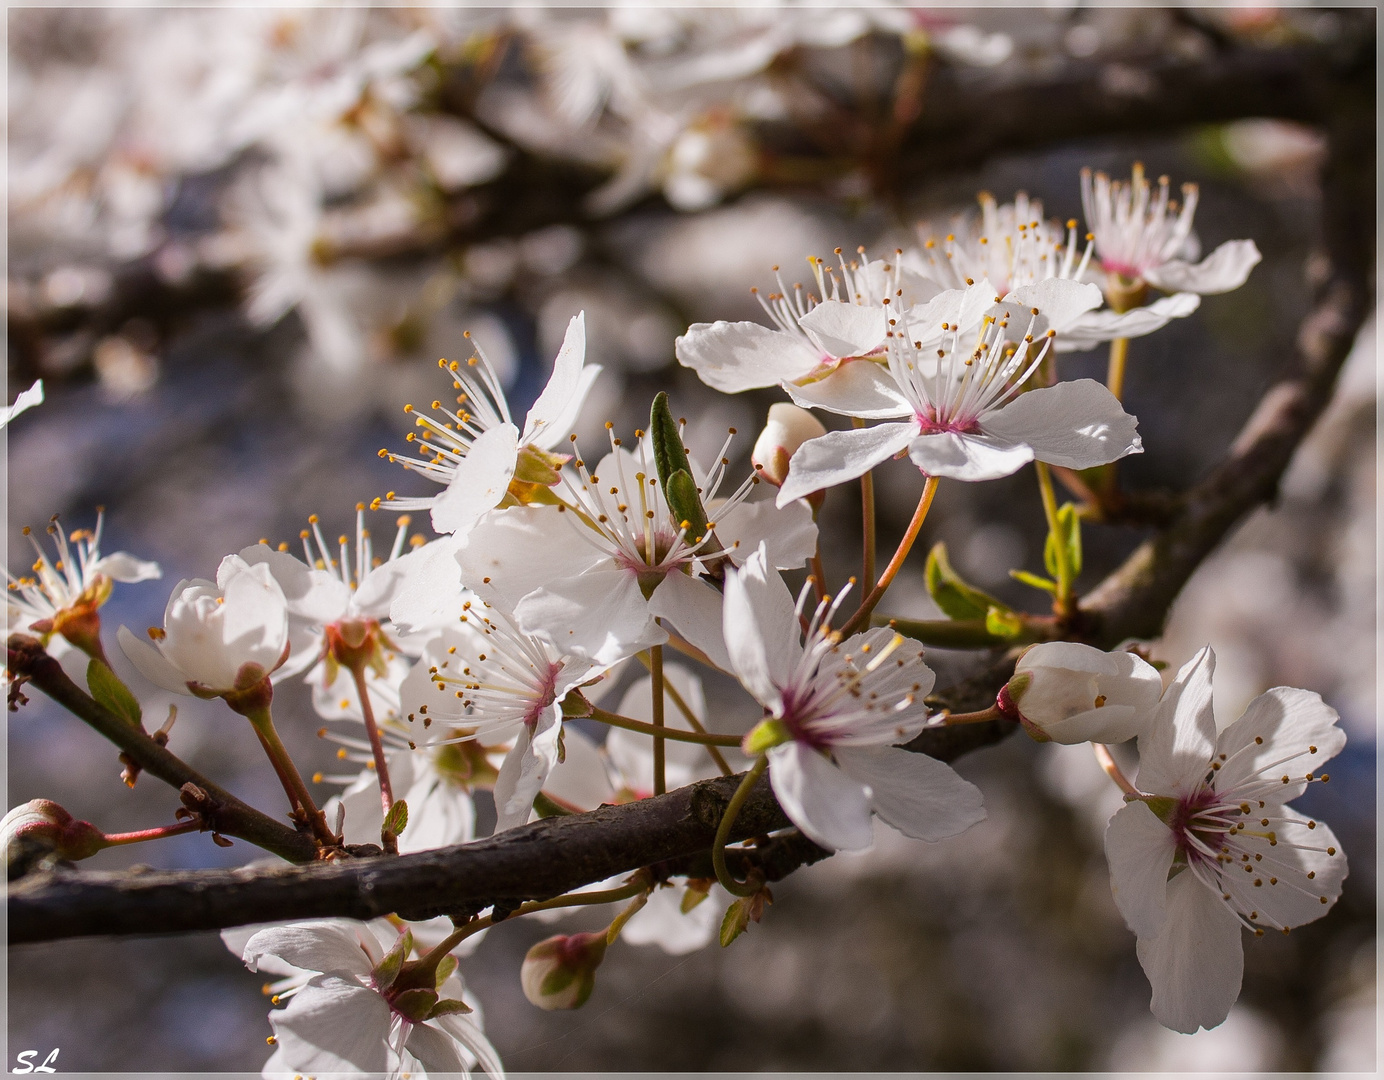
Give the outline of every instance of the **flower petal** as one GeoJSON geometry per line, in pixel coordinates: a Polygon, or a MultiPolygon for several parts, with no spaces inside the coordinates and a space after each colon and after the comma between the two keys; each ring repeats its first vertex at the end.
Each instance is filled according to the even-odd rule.
{"type": "Polygon", "coordinates": [[[782,705],[781,687],[788,686],[802,653],[799,626],[792,595],[778,573],[768,568],[766,547],[762,544],[740,569],[727,571],[723,607],[723,631],[731,667],[744,685],[765,708],[777,711],[782,705]]]}
{"type": "Polygon", "coordinates": [[[1066,329],[1087,313],[1101,306],[1103,295],[1098,285],[1059,278],[1050,278],[1016,288],[1005,296],[1002,306],[1010,315],[1010,333],[1017,335],[1013,340],[1023,337],[1032,321],[1034,338],[1042,336],[1050,329],[1054,330],[1060,339],[1066,329]],[[1037,308],[1039,313],[1036,317],[1031,314],[1031,308],[1037,308]]]}
{"type": "Polygon", "coordinates": [[[1338,714],[1314,692],[1286,687],[1276,687],[1253,699],[1241,717],[1224,730],[1217,741],[1217,756],[1225,755],[1227,761],[1216,776],[1216,789],[1226,791],[1253,778],[1272,763],[1278,763],[1267,777],[1292,776],[1292,781],[1273,791],[1274,802],[1284,803],[1300,795],[1306,788],[1305,773],[1320,771],[1321,766],[1345,747],[1346,735],[1337,725],[1338,714]],[[1295,753],[1301,755],[1289,761],[1282,760],[1295,753]],[[1255,745],[1255,738],[1263,739],[1262,744],[1255,745]]]}
{"type": "Polygon", "coordinates": [[[911,440],[908,447],[910,460],[927,475],[973,482],[995,479],[1012,474],[1033,459],[1033,451],[1027,446],[988,436],[947,432],[921,435],[911,440]]]}
{"type": "Polygon", "coordinates": [[[657,944],[666,954],[677,956],[688,954],[706,946],[713,938],[720,915],[718,905],[704,901],[685,914],[681,909],[683,890],[678,888],[658,888],[651,894],[647,903],[626,925],[621,935],[623,941],[633,945],[657,944]]]}
{"type": "Polygon", "coordinates": [[[1256,916],[1250,921],[1268,927],[1294,927],[1311,922],[1327,914],[1340,895],[1348,870],[1347,860],[1334,833],[1321,821],[1312,825],[1281,819],[1271,822],[1276,844],[1247,832],[1240,835],[1238,847],[1252,853],[1254,861],[1252,873],[1237,872],[1243,864],[1228,865],[1220,878],[1227,893],[1231,893],[1239,910],[1256,916]]]}
{"type": "Polygon", "coordinates": [[[571,318],[548,382],[528,412],[521,442],[549,451],[570,433],[591,386],[601,369],[598,365],[584,366],[586,341],[584,311],[571,318]]]}
{"type": "Polygon", "coordinates": [[[820,752],[805,744],[794,741],[769,750],[771,786],[784,812],[802,832],[819,845],[832,850],[859,851],[868,849],[872,845],[871,811],[865,786],[845,773],[820,752]]]}
{"type": "Polygon", "coordinates": [[[879,424],[869,428],[830,432],[826,435],[806,442],[794,454],[790,462],[789,473],[775,501],[779,507],[818,491],[855,479],[907,447],[918,431],[917,423],[911,422],[879,424]]]}
{"type": "Polygon", "coordinates": [[[392,1015],[388,1006],[379,994],[355,981],[332,974],[315,976],[291,998],[286,1008],[270,1012],[270,1019],[284,1063],[302,1073],[382,1073],[389,1062],[386,1040],[392,1015]]]}
{"type": "Polygon", "coordinates": [[[866,419],[884,419],[912,415],[913,407],[901,393],[886,367],[871,360],[858,360],[843,363],[823,377],[802,383],[785,382],[783,386],[795,403],[804,408],[821,408],[838,414],[866,419]]]}
{"type": "Polygon", "coordinates": [[[502,423],[484,432],[475,439],[465,457],[456,464],[453,476],[447,488],[434,499],[431,512],[433,530],[440,533],[464,534],[484,515],[503,500],[515,470],[517,462],[519,431],[512,423],[502,423]]]}
{"type": "Polygon", "coordinates": [[[1176,842],[1173,832],[1141,800],[1125,804],[1112,818],[1105,833],[1105,851],[1111,875],[1111,888],[1116,904],[1128,925],[1141,939],[1154,937],[1161,931],[1166,915],[1166,896],[1169,871],[1176,852],[1176,842]]]}
{"type": "Polygon", "coordinates": [[[560,703],[556,703],[539,717],[532,736],[527,726],[521,728],[515,744],[505,759],[495,783],[494,794],[497,816],[496,833],[528,823],[533,802],[557,760],[558,739],[562,724],[560,703]]]}
{"type": "Polygon", "coordinates": [[[1163,688],[1159,672],[1136,655],[1128,651],[1107,652],[1074,642],[1047,642],[1026,650],[1016,667],[1016,674],[1028,674],[1028,683],[1013,697],[1025,719],[1041,728],[1054,741],[1067,744],[1089,741],[1115,743],[1135,737],[1150,726],[1163,688]]]}
{"type": "Polygon", "coordinates": [[[739,393],[750,389],[774,386],[785,380],[793,380],[804,377],[826,359],[803,338],[785,331],[773,330],[756,323],[718,321],[710,324],[698,323],[690,326],[687,333],[675,339],[675,355],[681,364],[694,370],[708,386],[726,393],[739,393]]]}
{"type": "Polygon", "coordinates": [[[1030,447],[1036,459],[1067,468],[1082,469],[1108,463],[1133,453],[1142,453],[1142,444],[1137,432],[1137,420],[1124,411],[1118,399],[1105,387],[1094,380],[1081,379],[1023,393],[999,410],[981,417],[980,426],[986,433],[1008,443],[1030,447]]]}
{"type": "Polygon", "coordinates": [[[465,1047],[476,1060],[478,1068],[486,1073],[493,1080],[504,1080],[505,1074],[500,1058],[494,1048],[474,1020],[466,1014],[454,1013],[437,1018],[432,1023],[448,1033],[465,1047]]]}
{"type": "Polygon", "coordinates": [[[1221,244],[1206,258],[1194,265],[1178,260],[1173,260],[1146,272],[1144,276],[1149,283],[1168,292],[1191,292],[1205,295],[1222,293],[1234,290],[1244,284],[1253,268],[1261,261],[1262,257],[1253,240],[1235,240],[1221,244]]]}
{"type": "Polygon", "coordinates": [[[1185,870],[1167,884],[1167,915],[1161,932],[1154,938],[1140,938],[1137,947],[1138,958],[1153,988],[1151,1010],[1162,1025],[1189,1035],[1201,1027],[1212,1028],[1223,1022],[1239,994],[1243,970],[1243,952],[1240,922],[1218,897],[1185,870]]]}
{"type": "Polygon", "coordinates": [[[823,300],[799,320],[799,325],[833,358],[857,357],[867,355],[882,345],[887,327],[887,316],[883,307],[861,305],[834,300],[823,300]]]}
{"type": "Polygon", "coordinates": [[[471,531],[456,556],[461,572],[461,580],[475,590],[497,596],[505,606],[512,608],[527,594],[555,580],[582,575],[609,558],[606,554],[566,530],[585,529],[572,515],[560,514],[555,507],[525,506],[509,508],[493,513],[471,531]]]}
{"type": "Polygon", "coordinates": [[[843,772],[869,787],[869,803],[882,819],[907,836],[929,841],[938,841],[961,833],[986,817],[982,794],[976,786],[960,777],[949,765],[928,756],[889,746],[839,747],[833,752],[843,772]]]}
{"type": "Polygon", "coordinates": [[[1181,292],[1156,300],[1151,304],[1119,314],[1112,309],[1092,311],[1080,317],[1056,337],[1054,347],[1059,352],[1083,351],[1117,338],[1133,338],[1147,335],[1161,328],[1173,319],[1189,316],[1199,308],[1201,296],[1191,292],[1181,292]]]}
{"type": "Polygon", "coordinates": [[[449,1035],[426,1023],[413,1025],[404,1044],[406,1049],[424,1068],[430,1076],[436,1074],[464,1074],[467,1070],[456,1041],[449,1035]]]}
{"type": "Polygon", "coordinates": [[[779,508],[771,498],[753,502],[743,502],[722,513],[713,508],[712,513],[716,515],[716,534],[734,562],[741,563],[757,550],[762,540],[766,546],[768,563],[779,569],[795,569],[801,567],[816,551],[818,531],[810,506],[799,499],[779,508]]]}
{"type": "Polygon", "coordinates": [[[723,634],[723,596],[704,579],[673,571],[654,590],[647,605],[649,613],[669,624],[685,639],[704,653],[718,667],[729,673],[731,665],[723,634]]]}
{"type": "Polygon", "coordinates": [[[122,650],[141,675],[162,689],[185,695],[191,695],[187,683],[187,677],[168,661],[158,649],[149,643],[141,640],[123,625],[117,630],[117,638],[122,650]]]}
{"type": "Polygon", "coordinates": [[[562,652],[581,656],[607,666],[667,639],[667,633],[657,625],[634,572],[616,568],[591,570],[580,576],[555,580],[525,596],[514,609],[522,631],[545,639],[562,652]]]}
{"type": "Polygon", "coordinates": [[[162,571],[158,563],[138,559],[125,552],[115,552],[100,559],[89,568],[91,573],[102,573],[116,581],[124,583],[133,583],[162,578],[162,571]]]}
{"type": "Polygon", "coordinates": [[[242,548],[237,557],[248,565],[265,565],[283,593],[290,616],[312,626],[322,626],[336,621],[346,613],[351,601],[351,589],[333,575],[310,567],[300,559],[284,551],[278,551],[263,543],[242,548]]]}
{"type": "Polygon", "coordinates": [[[1162,696],[1149,731],[1139,737],[1140,768],[1137,780],[1140,790],[1161,795],[1187,794],[1199,787],[1216,751],[1217,739],[1212,704],[1212,681],[1215,664],[1214,652],[1208,644],[1184,666],[1162,696]]]}
{"type": "Polygon", "coordinates": [[[255,933],[245,945],[242,958],[251,971],[257,971],[259,958],[272,955],[292,967],[320,973],[336,973],[366,977],[381,957],[371,955],[371,945],[377,953],[378,947],[366,924],[347,919],[324,919],[268,927],[255,933]]]}
{"type": "Polygon", "coordinates": [[[447,628],[455,625],[467,596],[462,584],[458,554],[464,539],[448,535],[433,541],[404,557],[410,561],[405,568],[405,578],[390,603],[389,617],[398,630],[408,633],[447,628]]]}

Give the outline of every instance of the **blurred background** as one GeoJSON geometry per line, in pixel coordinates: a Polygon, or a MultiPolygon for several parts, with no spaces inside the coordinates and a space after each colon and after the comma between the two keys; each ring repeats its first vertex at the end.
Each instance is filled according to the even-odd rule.
{"type": "MultiPolygon", "coordinates": [[[[1319,224],[1319,132],[1259,119],[1148,136],[1078,140],[960,168],[892,170],[902,137],[935,88],[1017,86],[1081,64],[1098,65],[1111,96],[1139,95],[1149,57],[1203,58],[1226,46],[1332,48],[1360,29],[1340,12],[1306,10],[621,10],[11,10],[9,14],[9,399],[41,375],[49,400],[11,425],[7,447],[9,567],[27,565],[21,526],[89,527],[105,506],[105,545],[162,563],[164,581],[117,587],[104,624],[155,625],[177,579],[212,576],[221,556],[262,538],[294,540],[309,514],[348,531],[357,500],[435,490],[376,456],[412,429],[401,406],[439,393],[438,357],[465,359],[467,329],[497,365],[519,414],[543,386],[569,317],[586,310],[589,359],[604,365],[577,431],[583,447],[643,424],[653,392],[668,388],[695,452],[713,453],[731,426],[740,470],[774,392],[722,397],[674,363],[673,340],[691,321],[763,318],[749,290],[807,278],[806,257],[862,245],[875,256],[946,231],[984,189],[1003,202],[1024,190],[1054,219],[1080,218],[1079,168],[1127,175],[1132,163],[1202,186],[1196,226],[1204,247],[1252,237],[1266,257],[1245,286],[1131,346],[1126,404],[1139,418],[1147,452],[1121,467],[1128,486],[1185,488],[1211,468],[1291,355],[1319,224]]],[[[523,1000],[517,973],[525,949],[552,929],[518,924],[490,934],[462,971],[484,1006],[487,1031],[511,1070],[889,1069],[1373,1070],[1375,1059],[1375,328],[1362,332],[1330,411],[1298,454],[1274,509],[1257,511],[1191,580],[1153,654],[1175,668],[1208,641],[1217,649],[1217,717],[1227,723],[1260,691],[1282,683],[1316,690],[1340,712],[1351,741],[1331,776],[1296,804],[1334,827],[1351,862],[1344,895],[1329,916],[1284,938],[1246,939],[1245,992],[1224,1026],[1192,1037],[1164,1031],[1148,1013],[1149,990],[1110,894],[1100,839],[1119,798],[1084,747],[1040,746],[1020,736],[962,759],[958,770],[983,788],[990,818],[958,840],[929,846],[883,829],[868,856],[831,858],[774,887],[774,907],[733,946],[673,958],[650,946],[612,949],[587,1007],[573,1014],[540,1013],[523,1000]]],[[[60,1046],[63,1070],[257,1071],[268,1054],[261,982],[211,934],[17,947],[9,951],[9,1051],[60,1046]]],[[[146,827],[172,812],[176,794],[148,779],[127,791],[113,749],[37,693],[8,723],[8,806],[46,796],[110,831],[146,827]]],[[[1013,606],[1041,611],[1041,596],[1009,579],[1009,568],[1041,570],[1044,527],[1036,486],[1027,470],[1002,482],[943,485],[917,551],[944,539],[959,571],[1013,606]]],[[[181,699],[171,748],[254,804],[277,806],[275,781],[245,724],[217,704],[181,699]]],[[[196,836],[98,855],[91,867],[240,865],[253,853],[196,836]]],[[[332,759],[302,686],[279,691],[278,722],[305,775],[332,759]]],[[[854,491],[836,490],[824,510],[824,556],[833,581],[857,571],[859,510],[854,491]]],[[[922,487],[916,469],[894,462],[876,470],[883,551],[892,550],[922,487]]],[[[1087,526],[1087,588],[1141,542],[1141,530],[1087,526]]],[[[916,556],[887,599],[891,614],[934,615],[916,556]]],[[[706,680],[711,716],[731,728],[754,711],[728,680],[706,680]]],[[[940,685],[965,676],[978,658],[933,650],[940,685]]],[[[1062,359],[1069,375],[1104,375],[1101,351],[1062,359]]],[[[161,716],[169,698],[147,694],[146,716],[161,716]]]]}

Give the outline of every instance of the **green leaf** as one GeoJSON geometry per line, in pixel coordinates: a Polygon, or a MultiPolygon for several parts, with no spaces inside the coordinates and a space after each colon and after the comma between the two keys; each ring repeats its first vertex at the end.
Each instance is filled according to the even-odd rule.
{"type": "Polygon", "coordinates": [[[1044,547],[1044,561],[1050,576],[1060,583],[1070,586],[1081,572],[1083,557],[1082,551],[1080,517],[1076,506],[1071,503],[1066,503],[1057,510],[1055,529],[1050,529],[1044,547]],[[1064,575],[1062,563],[1064,557],[1066,565],[1064,575]]]}
{"type": "Polygon", "coordinates": [[[1000,601],[969,584],[954,570],[949,561],[945,543],[939,542],[930,550],[925,567],[925,577],[927,588],[934,601],[943,612],[951,618],[960,620],[984,618],[992,607],[1008,612],[1009,608],[1000,601]]]}
{"type": "Polygon", "coordinates": [[[1081,519],[1077,507],[1071,503],[1066,503],[1058,510],[1058,520],[1064,531],[1069,565],[1073,581],[1080,575],[1083,564],[1083,558],[1081,534],[1081,519]]]}
{"type": "Polygon", "coordinates": [[[665,497],[677,525],[686,528],[686,538],[689,543],[696,543],[707,534],[708,519],[694,481],[689,472],[677,469],[668,479],[664,488],[665,497]]]}
{"type": "Polygon", "coordinates": [[[1010,576],[1019,582],[1055,595],[1058,589],[1057,583],[1026,571],[1018,570],[1009,570],[1010,576]]]}
{"type": "Polygon", "coordinates": [[[132,693],[105,663],[93,658],[88,665],[86,678],[92,697],[100,704],[135,727],[142,727],[142,711],[138,701],[132,693]]]}
{"type": "Polygon", "coordinates": [[[691,476],[692,469],[682,442],[679,427],[672,414],[667,392],[659,392],[653,400],[650,417],[650,432],[659,482],[667,494],[671,475],[681,470],[691,476]]]}
{"type": "Polygon", "coordinates": [[[997,637],[1009,640],[1019,637],[1024,631],[1024,623],[1021,617],[1010,610],[992,606],[986,614],[986,628],[989,633],[997,637]]]}
{"type": "Polygon", "coordinates": [[[745,931],[750,921],[752,897],[743,897],[734,901],[729,907],[726,912],[721,925],[719,939],[722,947],[726,947],[745,931]]]}
{"type": "Polygon", "coordinates": [[[408,820],[408,811],[407,804],[402,798],[393,803],[385,819],[383,829],[395,837],[400,836],[405,830],[408,820]]]}

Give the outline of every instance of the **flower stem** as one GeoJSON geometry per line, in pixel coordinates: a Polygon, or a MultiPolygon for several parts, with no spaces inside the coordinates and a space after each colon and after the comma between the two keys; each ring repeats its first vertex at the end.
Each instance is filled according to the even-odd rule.
{"type": "Polygon", "coordinates": [[[847,636],[867,624],[870,614],[883,596],[897,574],[915,541],[931,505],[939,483],[939,477],[928,476],[920,499],[912,519],[904,536],[885,570],[857,610],[840,630],[843,636],[847,636]]]}
{"type": "Polygon", "coordinates": [[[953,726],[985,722],[1004,718],[1004,714],[995,705],[984,710],[966,713],[949,713],[942,716],[941,724],[945,726],[953,726]]]}
{"type": "Polygon", "coordinates": [[[644,907],[648,900],[649,892],[647,889],[633,898],[630,903],[612,921],[607,929],[607,944],[613,944],[628,921],[644,907]]]}
{"type": "Polygon", "coordinates": [[[1045,515],[1056,556],[1058,587],[1054,600],[1054,613],[1060,617],[1069,614],[1071,609],[1072,575],[1068,557],[1068,551],[1059,528],[1056,498],[1049,465],[1042,461],[1034,461],[1045,515]]]}
{"type": "MultiPolygon", "coordinates": [[[[672,682],[665,679],[665,692],[693,730],[701,734],[707,734],[707,730],[690,708],[685,700],[672,682]]],[[[707,751],[723,775],[732,775],[733,771],[719,750],[711,744],[706,744],[707,751]]],[[[641,652],[637,656],[646,668],[651,668],[652,661],[647,652],[641,652]]]]}
{"type": "Polygon", "coordinates": [[[661,645],[655,645],[650,648],[650,665],[652,705],[652,726],[657,730],[653,738],[653,790],[655,795],[666,794],[666,744],[662,733],[665,727],[664,720],[664,688],[663,649],[661,645]]]}
{"type": "Polygon", "coordinates": [[[607,711],[592,705],[588,718],[615,727],[645,734],[654,735],[659,738],[708,746],[739,747],[743,739],[739,736],[703,732],[691,732],[673,728],[663,728],[607,711]]]}
{"type": "Polygon", "coordinates": [[[195,818],[174,824],[145,830],[122,833],[104,833],[104,846],[115,846],[140,842],[178,835],[200,830],[205,827],[202,819],[195,818]]]}
{"type": "Polygon", "coordinates": [[[732,828],[750,792],[764,772],[768,764],[767,755],[761,754],[750,771],[746,773],[728,805],[720,821],[712,848],[712,859],[717,879],[726,890],[736,896],[751,896],[759,891],[759,886],[739,882],[730,873],[725,861],[725,848],[732,828]]]}
{"type": "MultiPolygon", "coordinates": [[[[390,812],[395,801],[382,741],[369,696],[364,663],[357,663],[351,669],[361,706],[364,724],[371,748],[380,789],[384,820],[388,821],[390,812]]],[[[398,852],[397,836],[386,827],[382,826],[381,837],[382,845],[387,853],[394,854],[398,852]]]]}
{"type": "Polygon", "coordinates": [[[248,716],[293,806],[305,816],[308,824],[321,842],[329,846],[335,844],[336,840],[281,741],[274,726],[270,709],[264,708],[253,711],[248,716]]]}
{"type": "Polygon", "coordinates": [[[1126,795],[1137,797],[1141,794],[1131,781],[1125,776],[1106,745],[1098,743],[1091,743],[1096,759],[1107,774],[1126,795]]]}
{"type": "MultiPolygon", "coordinates": [[[[862,510],[863,562],[862,588],[867,594],[875,587],[876,559],[876,521],[875,496],[872,471],[868,471],[860,477],[862,510]]],[[[865,428],[865,420],[858,418],[852,418],[853,426],[858,429],[865,428]]],[[[822,595],[819,589],[819,601],[822,595]]]]}
{"type": "Polygon", "coordinates": [[[821,557],[820,539],[810,561],[810,573],[815,595],[820,604],[826,593],[826,582],[824,568],[821,557]]]}
{"type": "Polygon", "coordinates": [[[1128,338],[1116,338],[1111,340],[1110,346],[1107,379],[1107,387],[1117,400],[1122,399],[1128,347],[1128,338]]]}

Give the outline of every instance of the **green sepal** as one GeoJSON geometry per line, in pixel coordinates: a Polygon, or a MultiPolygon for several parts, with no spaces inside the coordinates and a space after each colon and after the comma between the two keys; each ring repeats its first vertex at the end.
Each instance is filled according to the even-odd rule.
{"type": "Polygon", "coordinates": [[[1157,817],[1166,824],[1170,825],[1173,814],[1177,806],[1177,800],[1164,796],[1150,796],[1142,800],[1157,817]]]}
{"type": "Polygon", "coordinates": [[[568,692],[562,702],[562,711],[564,718],[577,718],[590,717],[592,713],[592,706],[580,691],[575,689],[568,692]]]}
{"type": "Polygon", "coordinates": [[[561,478],[561,469],[571,459],[571,455],[556,454],[527,444],[519,450],[512,479],[521,483],[549,487],[558,483],[561,478]]]}
{"type": "Polygon", "coordinates": [[[426,1018],[431,1019],[446,1015],[472,1013],[472,1008],[463,1001],[456,999],[441,999],[436,1003],[426,1018]]]}
{"type": "Polygon", "coordinates": [[[547,997],[555,995],[566,989],[578,977],[578,971],[573,967],[563,964],[558,964],[545,976],[539,987],[540,996],[547,997]]]}
{"type": "Polygon", "coordinates": [[[742,897],[734,901],[727,910],[723,918],[719,934],[719,939],[721,947],[727,947],[747,929],[751,915],[751,902],[754,897],[742,897]]]}
{"type": "Polygon", "coordinates": [[[405,930],[390,950],[372,972],[373,981],[376,988],[382,991],[388,989],[394,982],[398,976],[406,959],[413,948],[413,938],[410,930],[405,930]]]}
{"type": "Polygon", "coordinates": [[[1058,583],[1023,570],[1010,570],[1009,573],[1012,578],[1022,583],[1056,596],[1058,589],[1058,583]]]}
{"type": "Polygon", "coordinates": [[[142,710],[136,697],[104,662],[93,658],[88,664],[86,676],[88,687],[94,700],[133,726],[142,728],[142,710]]]}
{"type": "Polygon", "coordinates": [[[985,623],[987,632],[996,637],[1011,641],[1023,634],[1025,627],[1022,617],[1006,608],[992,607],[986,612],[985,623]]]}
{"type": "Polygon", "coordinates": [[[455,956],[449,953],[439,961],[436,969],[434,981],[435,988],[440,989],[443,984],[457,969],[459,962],[455,956]]]}
{"type": "Polygon", "coordinates": [[[742,750],[748,757],[756,757],[775,746],[792,741],[792,733],[782,720],[770,718],[760,722],[742,740],[742,750]]]}
{"type": "Polygon", "coordinates": [[[961,578],[950,564],[945,543],[939,542],[930,550],[925,567],[925,580],[929,594],[940,609],[950,618],[959,620],[984,618],[989,610],[997,608],[1003,611],[1010,610],[1002,602],[971,585],[961,578]]]}
{"type": "Polygon", "coordinates": [[[408,822],[408,811],[407,804],[402,798],[392,804],[383,824],[384,831],[396,837],[402,835],[408,822]]]}
{"type": "Polygon", "coordinates": [[[394,997],[390,1004],[393,1009],[406,1019],[416,1023],[421,1022],[431,1015],[432,1010],[439,1004],[437,991],[423,988],[406,990],[394,997]]]}
{"type": "Polygon", "coordinates": [[[691,476],[691,465],[682,442],[679,427],[672,414],[667,392],[659,392],[653,400],[650,416],[650,432],[658,480],[667,494],[670,479],[674,472],[682,471],[691,476]]]}
{"type": "Polygon", "coordinates": [[[687,914],[708,898],[711,886],[715,883],[713,879],[688,879],[685,891],[680,903],[680,910],[682,914],[687,914]]]}

